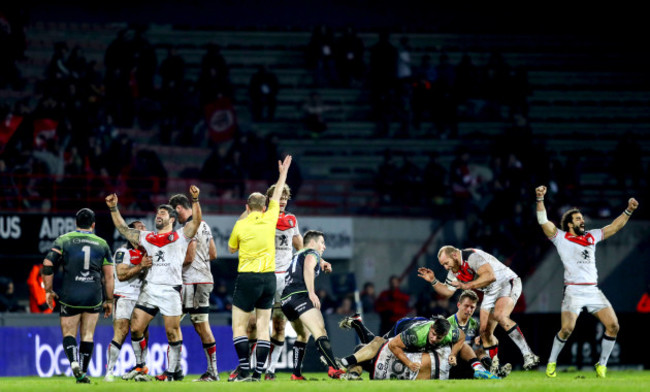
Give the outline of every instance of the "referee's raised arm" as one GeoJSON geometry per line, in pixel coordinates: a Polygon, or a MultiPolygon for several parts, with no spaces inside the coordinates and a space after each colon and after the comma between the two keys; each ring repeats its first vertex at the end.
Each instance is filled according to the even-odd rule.
{"type": "Polygon", "coordinates": [[[288,171],[291,164],[292,159],[292,155],[287,155],[283,161],[278,161],[279,173],[279,177],[275,187],[273,195],[271,196],[271,200],[274,200],[279,203],[286,181],[288,171]]]}

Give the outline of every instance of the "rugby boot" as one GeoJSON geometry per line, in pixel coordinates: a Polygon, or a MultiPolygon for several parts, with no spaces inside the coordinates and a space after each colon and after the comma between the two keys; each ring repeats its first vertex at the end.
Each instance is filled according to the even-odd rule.
{"type": "Polygon", "coordinates": [[[345,371],[341,369],[336,369],[330,366],[328,370],[328,376],[333,379],[340,379],[343,374],[345,374],[345,371]]]}
{"type": "Polygon", "coordinates": [[[524,355],[524,361],[523,368],[526,370],[530,370],[534,368],[539,364],[540,360],[540,358],[531,352],[531,353],[524,355]]]}
{"type": "Polygon", "coordinates": [[[265,381],[274,381],[276,380],[276,376],[275,373],[269,372],[267,372],[264,377],[265,381]]]}
{"type": "Polygon", "coordinates": [[[549,362],[547,365],[545,374],[546,374],[547,377],[554,378],[557,376],[556,369],[556,362],[549,362]]]}
{"type": "Polygon", "coordinates": [[[206,372],[203,374],[198,378],[192,381],[195,382],[210,382],[219,381],[220,379],[218,375],[218,373],[216,376],[208,372],[206,372]]]}
{"type": "Polygon", "coordinates": [[[228,378],[228,382],[231,382],[235,380],[239,374],[241,370],[239,364],[230,374],[228,378]]]}
{"type": "Polygon", "coordinates": [[[301,375],[302,376],[296,376],[295,374],[291,374],[290,380],[293,381],[306,381],[306,379],[305,377],[301,375]]]}
{"type": "Polygon", "coordinates": [[[475,370],[474,373],[474,378],[479,379],[499,379],[501,378],[495,375],[490,372],[481,370],[475,370]]]}
{"type": "Polygon", "coordinates": [[[121,377],[124,380],[129,380],[133,379],[136,375],[147,375],[148,373],[148,368],[145,366],[135,366],[121,377]]]}
{"type": "Polygon", "coordinates": [[[182,381],[184,377],[182,370],[180,370],[176,372],[172,372],[164,371],[163,374],[159,375],[155,377],[157,381],[171,382],[172,381],[182,381]]]}
{"type": "Polygon", "coordinates": [[[598,379],[599,378],[606,378],[607,368],[605,365],[601,365],[598,363],[596,363],[595,366],[596,371],[598,379]]]}
{"type": "Polygon", "coordinates": [[[355,314],[351,316],[347,316],[340,321],[338,325],[339,325],[339,328],[346,329],[350,329],[352,328],[352,324],[355,320],[356,321],[362,322],[362,319],[359,313],[355,313],[355,314]]]}

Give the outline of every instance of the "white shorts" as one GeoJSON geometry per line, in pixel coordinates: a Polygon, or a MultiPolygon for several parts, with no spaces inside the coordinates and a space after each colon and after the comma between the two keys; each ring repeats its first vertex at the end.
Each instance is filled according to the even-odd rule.
{"type": "MultiPolygon", "coordinates": [[[[381,348],[375,363],[373,380],[395,379],[406,380],[415,380],[420,372],[413,372],[398,359],[391,351],[388,347],[388,343],[385,343],[381,348]]],[[[430,356],[431,370],[430,379],[448,379],[450,366],[448,358],[451,351],[450,347],[446,346],[432,352],[420,353],[413,353],[405,352],[405,354],[410,361],[415,362],[422,363],[422,355],[428,355],[430,356]]]]}
{"type": "Polygon", "coordinates": [[[145,283],[142,287],[140,295],[137,302],[137,306],[141,306],[153,311],[159,311],[164,316],[180,316],[183,314],[182,307],[182,286],[159,285],[150,283],[145,283]]]}
{"type": "Polygon", "coordinates": [[[565,285],[564,292],[561,308],[563,312],[568,311],[579,315],[583,307],[586,307],[591,314],[608,307],[613,307],[599,288],[595,285],[565,285]]]}
{"type": "Polygon", "coordinates": [[[214,284],[183,284],[183,311],[186,313],[209,313],[209,300],[214,284]]]}
{"type": "Polygon", "coordinates": [[[480,307],[481,309],[491,311],[495,306],[497,300],[502,297],[510,297],[516,305],[522,291],[521,278],[517,277],[504,282],[498,286],[494,286],[488,291],[484,293],[484,297],[480,307]]]}
{"type": "Polygon", "coordinates": [[[282,294],[286,284],[286,280],[285,279],[287,275],[287,274],[286,270],[285,272],[277,272],[275,273],[276,279],[276,290],[274,298],[274,308],[275,306],[280,307],[282,294]]]}
{"type": "Polygon", "coordinates": [[[123,319],[130,320],[134,308],[136,304],[137,300],[131,299],[124,297],[119,296],[115,296],[115,307],[113,311],[113,320],[119,320],[123,319]]]}

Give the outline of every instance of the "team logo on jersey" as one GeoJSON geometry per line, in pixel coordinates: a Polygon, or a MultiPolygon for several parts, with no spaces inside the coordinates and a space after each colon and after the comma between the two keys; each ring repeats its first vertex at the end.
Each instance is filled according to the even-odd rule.
{"type": "Polygon", "coordinates": [[[165,261],[164,256],[164,252],[160,250],[155,253],[156,261],[157,262],[163,262],[165,261]]]}
{"type": "Polygon", "coordinates": [[[280,247],[284,246],[288,246],[288,236],[283,234],[278,236],[279,243],[278,246],[280,247]]]}

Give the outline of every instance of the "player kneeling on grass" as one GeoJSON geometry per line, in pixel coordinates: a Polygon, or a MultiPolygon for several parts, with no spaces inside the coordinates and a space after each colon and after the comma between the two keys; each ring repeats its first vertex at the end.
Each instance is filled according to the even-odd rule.
{"type": "Polygon", "coordinates": [[[332,378],[340,378],[344,371],[340,369],[335,360],[325,328],[324,322],[320,309],[320,302],[314,288],[314,281],[324,267],[321,261],[322,254],[326,248],[324,234],[318,231],[311,230],[304,234],[304,248],[294,255],[286,279],[286,285],[282,295],[282,310],[298,335],[293,348],[294,370],[291,380],[305,380],[300,371],[309,337],[313,335],[317,349],[329,366],[328,375],[332,378]]]}

